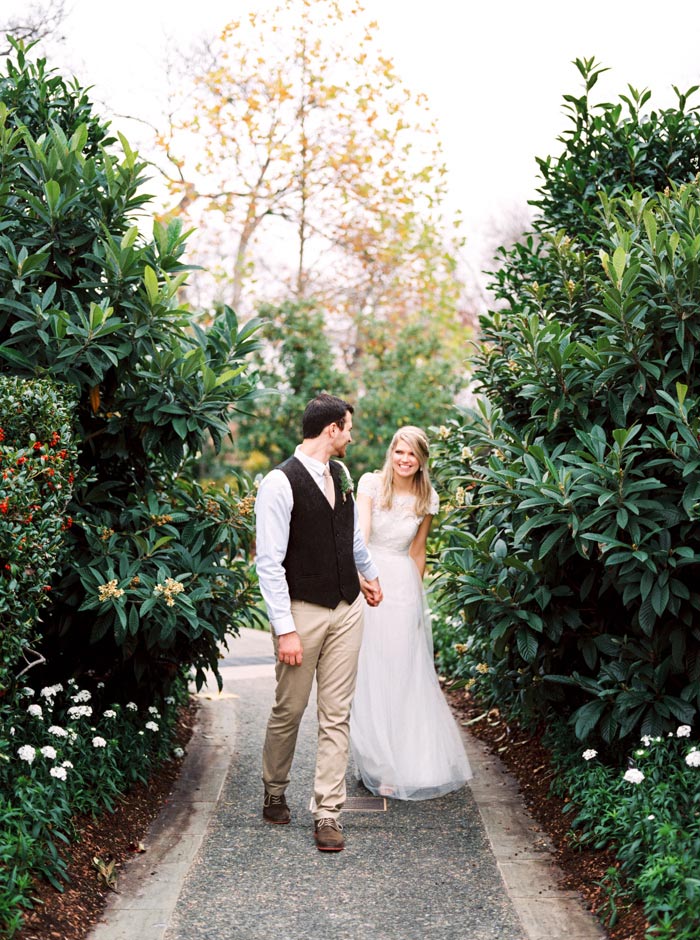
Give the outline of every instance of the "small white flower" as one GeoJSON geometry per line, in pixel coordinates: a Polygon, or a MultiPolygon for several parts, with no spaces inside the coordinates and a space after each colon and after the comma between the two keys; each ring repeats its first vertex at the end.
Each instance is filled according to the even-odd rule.
{"type": "Polygon", "coordinates": [[[61,727],[53,725],[48,728],[48,733],[56,737],[63,738],[68,737],[68,731],[61,727]]]}
{"type": "Polygon", "coordinates": [[[588,749],[583,752],[582,757],[584,760],[589,761],[593,759],[597,756],[598,752],[594,749],[588,749]]]}
{"type": "Polygon", "coordinates": [[[45,698],[50,699],[54,698],[57,693],[63,690],[62,685],[56,683],[56,685],[45,687],[40,691],[40,696],[45,698]]]}
{"type": "Polygon", "coordinates": [[[63,780],[66,780],[67,776],[67,769],[63,766],[57,767],[55,766],[50,768],[50,775],[55,778],[63,780]]]}
{"type": "Polygon", "coordinates": [[[160,714],[158,710],[155,706],[149,706],[148,709],[149,713],[156,717],[160,717],[160,714]]]}
{"type": "Polygon", "coordinates": [[[686,764],[690,767],[700,767],[700,751],[694,750],[687,754],[685,758],[686,764]]]}
{"type": "Polygon", "coordinates": [[[68,681],[68,685],[73,686],[77,685],[77,683],[75,679],[74,678],[70,678],[68,681]]]}
{"type": "Polygon", "coordinates": [[[133,702],[128,702],[125,706],[127,710],[132,711],[136,711],[138,710],[138,706],[133,702]]]}
{"type": "Polygon", "coordinates": [[[30,764],[32,763],[34,759],[36,754],[36,750],[33,746],[29,745],[24,745],[19,747],[17,752],[20,759],[30,764]]]}
{"type": "Polygon", "coordinates": [[[648,735],[644,735],[643,737],[642,735],[641,741],[644,746],[645,747],[649,747],[652,742],[652,738],[648,735]]]}
{"type": "Polygon", "coordinates": [[[145,723],[145,728],[154,732],[156,732],[160,729],[157,723],[153,721],[149,721],[145,723]]]}
{"type": "Polygon", "coordinates": [[[184,750],[180,747],[174,747],[173,750],[173,756],[178,759],[180,759],[185,756],[184,755],[184,750]]]}
{"type": "Polygon", "coordinates": [[[41,706],[37,704],[30,704],[27,709],[28,714],[34,717],[38,718],[42,718],[43,714],[41,706]]]}
{"type": "Polygon", "coordinates": [[[641,783],[645,778],[645,776],[642,772],[635,768],[633,768],[626,771],[623,779],[628,782],[635,784],[641,783]]]}
{"type": "Polygon", "coordinates": [[[110,719],[112,719],[116,718],[117,714],[113,709],[108,709],[103,712],[103,717],[110,719]]]}
{"type": "Polygon", "coordinates": [[[21,694],[27,697],[31,697],[35,695],[35,691],[31,688],[27,686],[23,687],[20,691],[20,695],[21,694]]]}
{"type": "Polygon", "coordinates": [[[92,740],[93,747],[97,748],[101,748],[105,747],[107,743],[105,739],[99,736],[95,736],[92,740]]]}
{"type": "Polygon", "coordinates": [[[75,720],[84,717],[90,717],[92,714],[92,707],[87,705],[77,705],[69,708],[67,713],[70,718],[75,720]]]}
{"type": "Polygon", "coordinates": [[[101,681],[97,683],[97,687],[98,689],[102,689],[105,687],[105,683],[101,681]]]}
{"type": "Polygon", "coordinates": [[[174,705],[175,703],[175,698],[172,696],[166,696],[164,700],[166,704],[170,705],[174,705]]]}
{"type": "Polygon", "coordinates": [[[138,733],[139,736],[143,736],[144,735],[144,731],[143,730],[139,730],[138,733]]]}
{"type": "Polygon", "coordinates": [[[635,756],[639,757],[646,756],[648,752],[642,749],[639,749],[635,751],[635,756]]]}
{"type": "Polygon", "coordinates": [[[71,697],[71,700],[76,703],[81,703],[90,701],[91,697],[91,694],[88,690],[84,689],[79,691],[71,697]]]}
{"type": "Polygon", "coordinates": [[[689,737],[691,733],[691,726],[687,725],[682,725],[678,727],[676,732],[676,736],[680,738],[681,737],[689,737]]]}
{"type": "Polygon", "coordinates": [[[61,767],[69,769],[73,769],[74,765],[73,764],[70,760],[66,760],[62,762],[61,767]]]}
{"type": "Polygon", "coordinates": [[[653,814],[651,814],[647,816],[647,820],[652,821],[655,819],[655,815],[653,814]]]}
{"type": "Polygon", "coordinates": [[[41,747],[41,752],[43,756],[47,758],[52,760],[56,758],[57,754],[55,748],[49,745],[41,747]]]}

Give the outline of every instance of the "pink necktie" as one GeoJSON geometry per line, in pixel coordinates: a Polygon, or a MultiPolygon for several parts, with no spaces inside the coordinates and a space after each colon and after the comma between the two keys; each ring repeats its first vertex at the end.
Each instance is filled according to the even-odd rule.
{"type": "Polygon", "coordinates": [[[335,489],[332,477],[330,471],[330,469],[327,465],[324,471],[324,489],[325,495],[332,509],[335,504],[335,489]]]}

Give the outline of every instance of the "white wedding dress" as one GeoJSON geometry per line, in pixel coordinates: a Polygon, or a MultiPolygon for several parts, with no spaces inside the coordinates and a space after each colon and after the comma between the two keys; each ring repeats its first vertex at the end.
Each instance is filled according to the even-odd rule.
{"type": "MultiPolygon", "coordinates": [[[[414,514],[414,498],[411,494],[395,497],[391,510],[379,508],[379,475],[369,473],[360,477],[358,493],[365,493],[372,499],[370,550],[378,571],[384,598],[376,609],[365,605],[365,625],[350,723],[351,749],[357,776],[372,793],[404,800],[432,799],[459,788],[472,776],[457,724],[443,695],[435,672],[429,609],[419,572],[408,552],[422,519],[414,514]]],[[[434,490],[429,511],[433,516],[438,510],[438,497],[434,490]]]]}

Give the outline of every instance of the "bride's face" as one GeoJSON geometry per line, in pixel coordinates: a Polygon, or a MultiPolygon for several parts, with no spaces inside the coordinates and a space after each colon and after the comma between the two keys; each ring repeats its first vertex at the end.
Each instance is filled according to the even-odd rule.
{"type": "Polygon", "coordinates": [[[419,468],[420,464],[419,459],[407,443],[403,440],[399,439],[392,453],[392,467],[394,475],[404,479],[409,479],[415,476],[419,468]]]}

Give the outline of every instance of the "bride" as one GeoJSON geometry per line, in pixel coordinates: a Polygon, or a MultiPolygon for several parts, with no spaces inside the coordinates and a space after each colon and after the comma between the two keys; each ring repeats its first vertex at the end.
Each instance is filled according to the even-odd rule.
{"type": "Polygon", "coordinates": [[[358,483],[357,500],[361,528],[379,572],[385,599],[379,608],[366,607],[364,631],[350,725],[351,746],[358,776],[372,793],[404,800],[421,800],[440,796],[461,787],[472,776],[458,727],[445,700],[434,669],[430,615],[422,583],[426,559],[426,542],[432,519],[438,509],[438,497],[430,482],[428,471],[428,439],[418,427],[403,426],[393,436],[382,471],[364,474],[358,483]]]}

